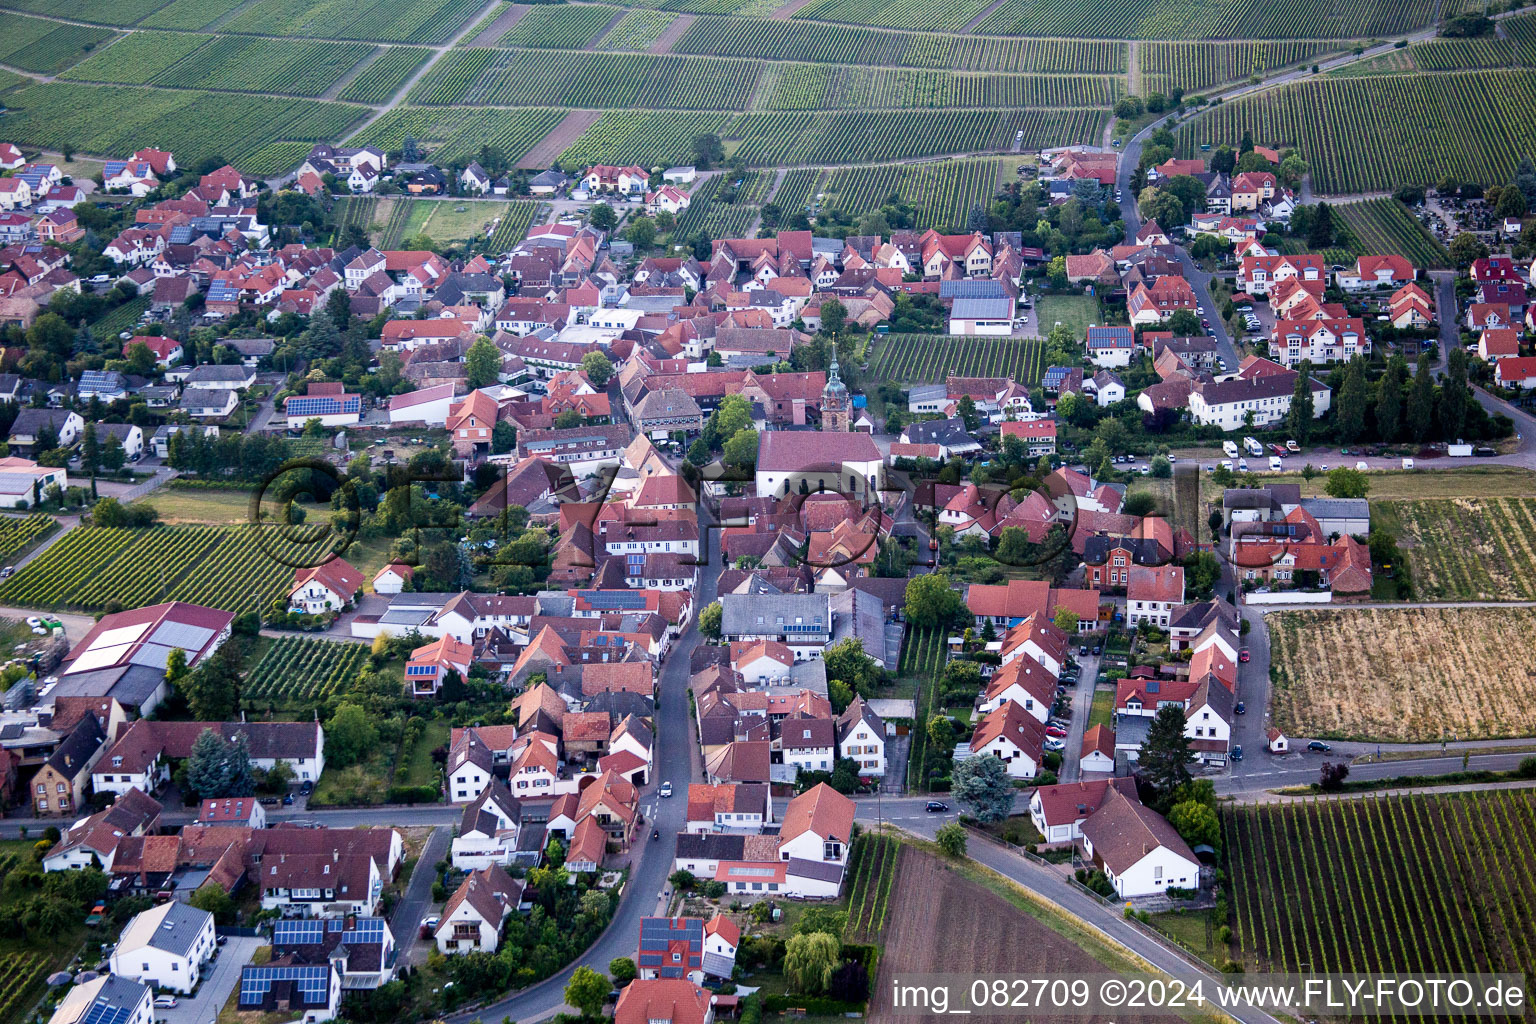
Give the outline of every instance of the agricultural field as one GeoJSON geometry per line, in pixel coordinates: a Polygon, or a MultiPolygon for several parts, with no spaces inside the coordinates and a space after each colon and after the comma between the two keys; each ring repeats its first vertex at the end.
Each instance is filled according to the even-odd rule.
{"type": "Polygon", "coordinates": [[[208,37],[184,33],[136,32],[125,36],[112,45],[97,51],[62,75],[73,80],[127,84],[146,84],[209,42],[208,37]]]}
{"type": "MultiPolygon", "coordinates": [[[[856,216],[878,209],[894,194],[917,208],[914,227],[963,230],[968,214],[978,205],[986,209],[998,191],[1000,173],[1010,162],[984,159],[879,167],[848,168],[831,171],[815,190],[824,194],[823,209],[841,211],[856,216]]],[[[780,201],[781,208],[790,208],[780,201]]]]}
{"type": "Polygon", "coordinates": [[[244,0],[174,0],[138,23],[139,28],[158,28],[192,30],[204,29],[236,10],[244,0]]]}
{"type": "Polygon", "coordinates": [[[221,27],[229,32],[429,44],[439,44],[447,41],[484,5],[481,0],[361,0],[259,0],[221,27]]]}
{"type": "Polygon", "coordinates": [[[742,109],[748,104],[760,70],[752,61],[626,53],[460,50],[434,67],[411,92],[412,102],[435,105],[465,103],[520,106],[559,105],[584,108],[669,107],[709,110],[742,109]]]}
{"type": "Polygon", "coordinates": [[[280,638],[273,641],[247,677],[242,688],[242,698],[249,708],[263,708],[273,704],[286,706],[304,702],[317,702],[346,689],[356,680],[368,658],[368,645],[319,639],[280,638]]]}
{"type": "MultiPolygon", "coordinates": [[[[940,675],[946,663],[945,632],[937,629],[920,630],[908,625],[905,630],[898,658],[898,680],[911,680],[915,682],[916,721],[927,722],[937,707],[936,698],[940,685],[940,675]]],[[[928,787],[923,772],[929,740],[926,729],[916,729],[912,731],[907,780],[909,791],[924,791],[928,787]]]]}
{"type": "Polygon", "coordinates": [[[1437,7],[1433,0],[1408,0],[1399,4],[1390,0],[1332,0],[1321,5],[1305,5],[1298,0],[1267,4],[1259,0],[1235,0],[1220,5],[1178,0],[1160,0],[1138,5],[1096,3],[1091,0],[1006,0],[975,27],[978,34],[1134,39],[1275,39],[1316,38],[1352,39],[1391,35],[1428,25],[1435,20],[1437,7]]]}
{"type": "Polygon", "coordinates": [[[552,4],[535,6],[493,45],[497,46],[563,49],[580,49],[592,41],[613,19],[617,10],[607,6],[582,4],[552,4]]]}
{"type": "Polygon", "coordinates": [[[1142,44],[1139,49],[1140,93],[1144,95],[1153,91],[1169,93],[1176,87],[1191,92],[1227,82],[1240,81],[1254,75],[1315,59],[1340,48],[1335,44],[1313,41],[1226,42],[1202,41],[1197,43],[1183,42],[1153,42],[1142,44]]]}
{"type": "Polygon", "coordinates": [[[672,12],[643,10],[628,11],[603,36],[598,44],[602,49],[622,51],[646,51],[678,16],[672,12]]]}
{"type": "MultiPolygon", "coordinates": [[[[534,108],[511,110],[482,110],[411,107],[396,107],[365,129],[352,143],[359,146],[370,144],[389,150],[399,150],[405,137],[411,136],[430,148],[432,158],[441,163],[471,159],[485,144],[497,148],[509,156],[524,153],[553,129],[566,116],[562,110],[534,108]]],[[[682,151],[692,142],[689,135],[682,151]]]]}
{"type": "Polygon", "coordinates": [[[786,171],[772,200],[783,210],[788,211],[807,209],[811,204],[819,191],[819,184],[825,174],[820,170],[803,168],[786,171]]]}
{"type": "MultiPolygon", "coordinates": [[[[0,600],[22,607],[95,612],[112,605],[131,608],[167,600],[183,600],[239,613],[264,608],[292,577],[292,566],[310,558],[317,545],[282,538],[278,527],[183,526],[135,530],[78,527],[0,585],[0,600]],[[257,537],[257,528],[271,531],[266,538],[257,537]]],[[[317,542],[323,550],[324,537],[317,542]]]]}
{"type": "Polygon", "coordinates": [[[200,92],[93,86],[55,82],[20,87],[6,94],[6,138],[20,144],[55,150],[68,146],[82,153],[105,155],[131,152],[151,136],[191,167],[211,156],[255,171],[245,160],[273,141],[311,142],[342,137],[367,109],[353,105],[200,92]]]}
{"type": "Polygon", "coordinates": [[[44,20],[0,11],[0,62],[28,71],[51,73],[74,63],[114,35],[111,31],[44,20]]]}
{"type": "Polygon", "coordinates": [[[907,384],[943,382],[949,375],[984,377],[1012,377],[1025,386],[1036,384],[1042,373],[1043,343],[1035,339],[1000,337],[952,337],[947,335],[891,334],[873,340],[874,353],[869,364],[874,378],[907,384]]]}
{"type": "Polygon", "coordinates": [[[793,14],[795,18],[936,32],[957,32],[988,7],[990,0],[953,0],[945,4],[924,3],[919,0],[812,0],[793,14]]]}
{"type": "Polygon", "coordinates": [[[125,331],[130,331],[137,325],[141,316],[150,306],[153,297],[146,295],[141,295],[124,303],[91,324],[91,330],[98,342],[106,341],[125,331]]]}
{"type": "Polygon", "coordinates": [[[1408,560],[1416,597],[1420,600],[1536,600],[1536,498],[1497,497],[1381,502],[1372,503],[1373,522],[1395,532],[1408,560]]]}
{"type": "Polygon", "coordinates": [[[770,110],[816,110],[840,108],[876,109],[883,108],[1027,107],[1111,107],[1124,92],[1123,76],[968,74],[928,70],[877,68],[820,64],[789,64],[780,67],[773,89],[762,106],[770,110]]]}
{"type": "Polygon", "coordinates": [[[509,202],[500,217],[486,244],[488,251],[495,253],[504,253],[525,237],[539,207],[538,202],[524,201],[509,202]]]}
{"type": "Polygon", "coordinates": [[[693,139],[699,134],[722,131],[731,119],[729,114],[694,112],[608,111],[559,157],[562,166],[581,166],[617,160],[633,161],[641,165],[668,164],[690,152],[693,139]]]}
{"type": "Polygon", "coordinates": [[[343,43],[225,36],[219,37],[157,77],[154,84],[175,88],[202,88],[248,92],[268,92],[305,96],[320,96],[361,60],[374,51],[368,43],[343,43]]]}
{"type": "Polygon", "coordinates": [[[1420,268],[1448,267],[1450,263],[1449,253],[1439,241],[1425,229],[1406,206],[1392,198],[1380,198],[1358,203],[1339,204],[1332,207],[1338,219],[1344,223],[1355,244],[1349,247],[1359,255],[1399,254],[1407,258],[1420,268]]]}
{"type": "Polygon", "coordinates": [[[432,54],[430,49],[421,47],[393,46],[370,64],[341,92],[339,98],[345,101],[374,104],[382,103],[390,99],[432,54]]]}
{"type": "Polygon", "coordinates": [[[1528,641],[1536,624],[1536,608],[1420,608],[1287,611],[1266,616],[1271,644],[1272,709],[1275,725],[1290,736],[1361,739],[1384,742],[1432,742],[1450,734],[1466,739],[1536,735],[1536,701],[1532,701],[1532,679],[1536,669],[1536,648],[1528,641]]]}
{"type": "Polygon", "coordinates": [[[165,5],[166,0],[124,0],[120,4],[110,0],[7,0],[7,7],[22,11],[105,25],[131,25],[165,5]]]}
{"type": "Polygon", "coordinates": [[[1443,71],[1473,68],[1503,68],[1519,65],[1530,65],[1536,61],[1536,40],[1524,40],[1480,37],[1476,38],[1439,38],[1416,43],[1409,47],[1409,53],[1415,67],[1422,71],[1443,71]]]}
{"type": "MultiPolygon", "coordinates": [[[[401,249],[416,200],[406,197],[394,198],[388,209],[388,217],[383,222],[378,242],[379,246],[386,249],[401,249]]],[[[380,209],[381,217],[384,211],[380,209]]]]}
{"type": "Polygon", "coordinates": [[[368,231],[379,208],[379,198],[372,196],[348,196],[337,200],[334,212],[336,228],[332,241],[333,246],[338,243],[344,230],[354,225],[368,231]]]}
{"type": "Polygon", "coordinates": [[[49,968],[49,958],[40,953],[26,952],[10,952],[0,955],[0,1021],[17,1021],[36,1003],[44,989],[44,980],[49,968]]]}
{"type": "Polygon", "coordinates": [[[1510,69],[1428,75],[1314,79],[1242,97],[1213,108],[1181,126],[1175,133],[1181,155],[1198,154],[1200,144],[1233,144],[1248,129],[1259,144],[1293,146],[1310,162],[1315,189],[1326,194],[1389,190],[1401,184],[1430,184],[1446,173],[1463,180],[1509,181],[1523,153],[1536,152],[1536,70],[1510,69]]]}
{"type": "Polygon", "coordinates": [[[893,836],[866,833],[856,840],[850,853],[847,871],[848,917],[843,936],[844,941],[862,943],[876,941],[882,932],[890,910],[890,900],[902,848],[900,840],[893,836]]]}
{"type": "Polygon", "coordinates": [[[1233,946],[1249,971],[1527,973],[1534,964],[1529,926],[1536,906],[1528,869],[1536,826],[1536,797],[1527,789],[1233,806],[1220,811],[1235,916],[1233,946]]]}
{"type": "Polygon", "coordinates": [[[1126,47],[1120,43],[1099,41],[983,38],[973,36],[926,34],[765,19],[699,17],[674,45],[672,51],[678,53],[880,67],[901,66],[972,71],[1095,74],[1123,73],[1126,68],[1126,47]]]}
{"type": "Polygon", "coordinates": [[[412,201],[410,216],[403,230],[404,237],[409,238],[425,235],[437,242],[458,242],[485,239],[491,222],[504,209],[496,203],[479,201],[418,199],[412,201]]]}
{"type": "Polygon", "coordinates": [[[8,516],[0,517],[0,560],[8,561],[19,552],[29,547],[36,541],[54,530],[58,523],[50,516],[39,514],[23,516],[8,516]]]}

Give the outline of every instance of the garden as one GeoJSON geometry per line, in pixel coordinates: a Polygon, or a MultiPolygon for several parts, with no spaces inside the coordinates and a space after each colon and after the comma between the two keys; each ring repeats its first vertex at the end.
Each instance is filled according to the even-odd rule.
{"type": "Polygon", "coordinates": [[[1272,708],[1275,725],[1290,736],[1421,743],[1503,737],[1536,736],[1536,705],[1530,700],[1532,675],[1536,672],[1536,647],[1529,641],[1536,623],[1536,607],[1486,608],[1421,607],[1417,608],[1288,611],[1266,615],[1271,647],[1272,708]]]}
{"type": "Polygon", "coordinates": [[[1247,970],[1278,972],[1424,973],[1528,973],[1535,966],[1530,925],[1536,905],[1531,886],[1532,848],[1536,843],[1536,797],[1528,790],[1491,791],[1240,805],[1221,810],[1225,852],[1232,889],[1232,943],[1247,970]]]}

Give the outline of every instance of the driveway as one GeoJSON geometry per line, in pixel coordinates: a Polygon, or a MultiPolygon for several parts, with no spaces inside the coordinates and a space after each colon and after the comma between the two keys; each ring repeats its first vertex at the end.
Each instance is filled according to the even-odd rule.
{"type": "Polygon", "coordinates": [[[420,925],[431,903],[431,888],[435,878],[435,864],[448,857],[451,831],[447,825],[434,828],[417,861],[403,896],[397,905],[390,922],[390,928],[394,935],[400,965],[425,961],[428,944],[418,939],[420,925]]]}
{"type": "Polygon", "coordinates": [[[242,967],[250,962],[256,949],[269,943],[265,938],[256,936],[230,936],[193,996],[178,997],[178,1006],[171,1008],[155,1008],[155,1018],[168,1024],[211,1024],[217,1017],[239,982],[242,967]]]}
{"type": "Polygon", "coordinates": [[[1083,737],[1088,727],[1101,656],[1090,654],[1085,655],[1075,654],[1080,670],[1078,683],[1069,689],[1068,694],[1071,701],[1069,735],[1066,739],[1066,747],[1063,751],[1063,769],[1059,776],[1062,782],[1074,782],[1082,780],[1080,763],[1083,737]]]}

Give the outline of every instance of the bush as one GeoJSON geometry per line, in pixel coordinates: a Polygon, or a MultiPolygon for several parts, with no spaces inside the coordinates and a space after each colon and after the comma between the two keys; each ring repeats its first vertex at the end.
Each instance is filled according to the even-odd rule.
{"type": "Polygon", "coordinates": [[[1531,779],[1536,778],[1536,756],[1530,756],[1522,759],[1515,770],[1516,777],[1523,779],[1531,779]]]}
{"type": "Polygon", "coordinates": [[[439,799],[440,791],[436,786],[426,785],[419,786],[392,786],[387,790],[385,803],[396,804],[434,803],[439,799]]]}
{"type": "Polygon", "coordinates": [[[1232,941],[1233,935],[1232,929],[1226,925],[1222,925],[1217,929],[1216,936],[1217,941],[1224,944],[1228,944],[1232,941]]]}

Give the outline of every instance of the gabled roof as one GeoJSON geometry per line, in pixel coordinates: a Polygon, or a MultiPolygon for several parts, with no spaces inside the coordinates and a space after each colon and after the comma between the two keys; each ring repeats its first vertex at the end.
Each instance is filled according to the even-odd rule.
{"type": "Polygon", "coordinates": [[[780,831],[780,846],[809,832],[826,840],[835,838],[845,843],[850,841],[855,814],[855,806],[852,800],[834,790],[823,782],[790,800],[783,816],[780,831]]]}
{"type": "Polygon", "coordinates": [[[1092,845],[1095,856],[1100,859],[1116,874],[1122,874],[1158,848],[1165,848],[1192,863],[1196,863],[1194,855],[1187,844],[1163,817],[1117,789],[1109,789],[1101,807],[1082,823],[1081,832],[1092,845]]]}

